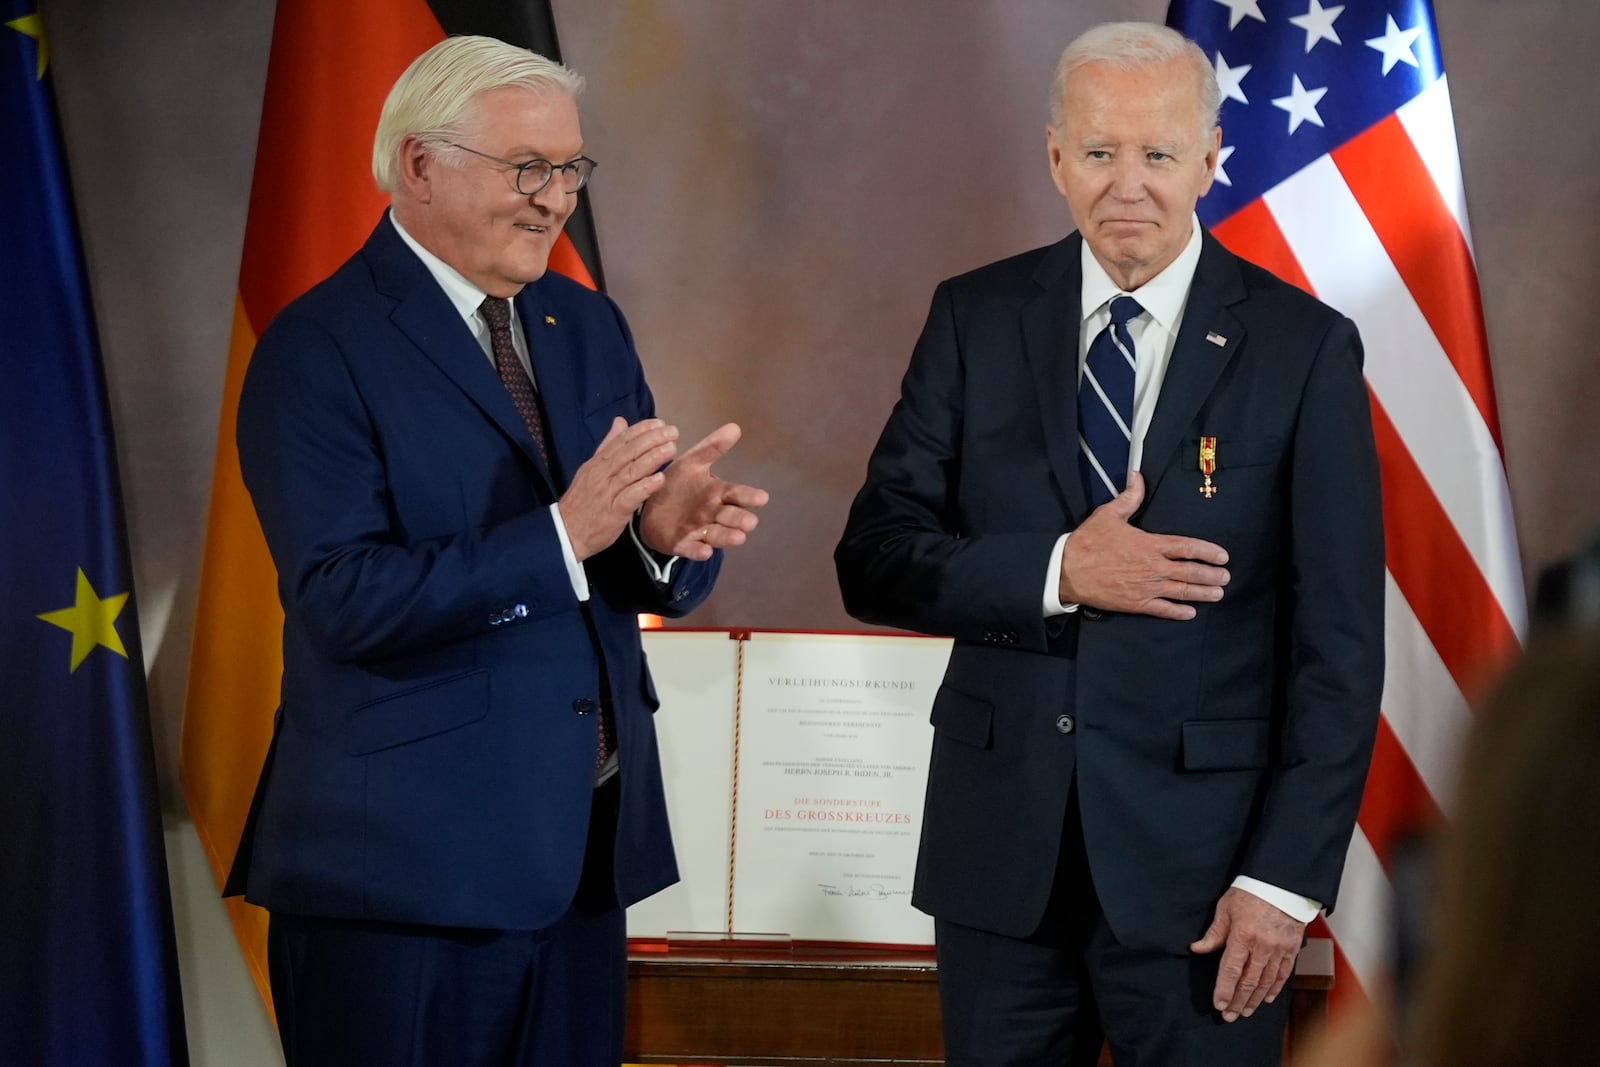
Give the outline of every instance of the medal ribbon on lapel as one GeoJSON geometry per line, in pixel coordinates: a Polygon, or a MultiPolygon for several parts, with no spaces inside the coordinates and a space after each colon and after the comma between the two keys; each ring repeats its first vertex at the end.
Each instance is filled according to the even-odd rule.
{"type": "Polygon", "coordinates": [[[1204,481],[1199,490],[1209,501],[1217,491],[1217,487],[1212,484],[1212,474],[1216,471],[1217,438],[1213,436],[1201,436],[1198,457],[1198,468],[1204,477],[1204,481]]]}

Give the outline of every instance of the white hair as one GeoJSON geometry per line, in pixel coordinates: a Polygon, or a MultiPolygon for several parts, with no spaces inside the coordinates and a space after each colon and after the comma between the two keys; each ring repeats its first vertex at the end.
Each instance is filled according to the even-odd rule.
{"type": "Polygon", "coordinates": [[[1051,125],[1059,129],[1063,123],[1066,85],[1071,73],[1089,63],[1108,63],[1125,70],[1157,65],[1181,58],[1186,59],[1195,70],[1202,136],[1208,136],[1218,126],[1221,95],[1212,64],[1197,44],[1170,28],[1158,24],[1139,22],[1117,22],[1098,25],[1086,31],[1067,46],[1057,64],[1051,84],[1049,105],[1051,125]]]}
{"type": "Polygon", "coordinates": [[[372,169],[378,187],[391,195],[397,189],[399,149],[406,136],[417,135],[436,152],[444,149],[450,142],[463,139],[476,119],[472,101],[482,93],[498,88],[519,87],[541,94],[560,93],[576,100],[585,82],[576,72],[537,53],[485,36],[453,36],[425,51],[403,72],[386,97],[374,139],[372,169]]]}

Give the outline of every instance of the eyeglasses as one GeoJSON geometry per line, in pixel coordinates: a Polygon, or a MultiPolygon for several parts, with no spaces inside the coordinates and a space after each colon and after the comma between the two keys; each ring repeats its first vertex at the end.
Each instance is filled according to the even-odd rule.
{"type": "Polygon", "coordinates": [[[575,193],[585,185],[597,165],[595,160],[582,156],[565,163],[557,164],[543,158],[536,158],[520,164],[473,149],[455,142],[446,142],[454,147],[516,170],[515,187],[520,194],[528,196],[536,195],[546,187],[557,172],[561,174],[560,188],[567,193],[575,193]]]}

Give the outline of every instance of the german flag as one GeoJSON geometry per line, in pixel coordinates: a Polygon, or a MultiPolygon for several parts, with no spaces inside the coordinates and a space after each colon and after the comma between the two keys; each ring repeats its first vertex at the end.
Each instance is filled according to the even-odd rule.
{"type": "MultiPolygon", "coordinates": [[[[369,155],[382,104],[396,78],[418,55],[450,34],[489,35],[560,60],[553,17],[547,0],[508,3],[503,0],[280,0],[276,13],[226,374],[180,752],[180,779],[193,820],[219,888],[230,867],[270,738],[280,682],[282,612],[277,598],[275,571],[242,480],[233,433],[245,369],[260,332],[289,302],[332,273],[361,246],[388,202],[372,179],[369,155]]],[[[549,266],[592,287],[602,283],[592,222],[582,198],[549,262],[549,266]]],[[[232,897],[226,904],[254,981],[270,1006],[265,950],[266,912],[232,897]]]]}

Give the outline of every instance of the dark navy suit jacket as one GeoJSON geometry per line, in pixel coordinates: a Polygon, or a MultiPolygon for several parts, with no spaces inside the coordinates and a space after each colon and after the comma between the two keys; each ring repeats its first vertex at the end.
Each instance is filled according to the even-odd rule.
{"type": "Polygon", "coordinates": [[[951,660],[932,712],[935,735],[914,903],[940,918],[1017,937],[1034,931],[1050,895],[1071,783],[1076,775],[1087,854],[1106,918],[1122,942],[1185,953],[1238,873],[1333,904],[1368,765],[1382,689],[1383,546],[1377,466],[1357,330],[1345,317],[1223,249],[1208,233],[1144,447],[1145,503],[1132,522],[1145,530],[1210,539],[1229,551],[1231,580],[1220,603],[1198,605],[1198,618],[1183,622],[1089,610],[1045,620],[1040,606],[1052,544],[1089,515],[1077,459],[1076,399],[1082,240],[1076,236],[942,283],[835,556],[846,607],[863,620],[955,637],[951,660]],[[1200,437],[1218,438],[1216,495],[1201,495],[1200,437]]]}
{"type": "MultiPolygon", "coordinates": [[[[563,916],[579,879],[594,783],[595,705],[604,693],[619,731],[621,810],[616,839],[616,887],[624,906],[676,881],[652,718],[656,702],[637,632],[636,612],[682,614],[707,595],[721,562],[678,562],[669,583],[656,584],[628,535],[584,563],[592,595],[584,605],[573,592],[548,506],[564,487],[551,478],[489,360],[439,286],[385,217],[357,255],[276,317],[252,356],[241,398],[237,432],[242,471],[278,571],[284,613],[282,702],[274,742],[229,886],[257,904],[289,913],[503,929],[543,928],[563,916]]],[[[626,324],[612,301],[552,272],[516,296],[559,467],[570,477],[620,415],[632,423],[655,412],[626,324]]]]}

